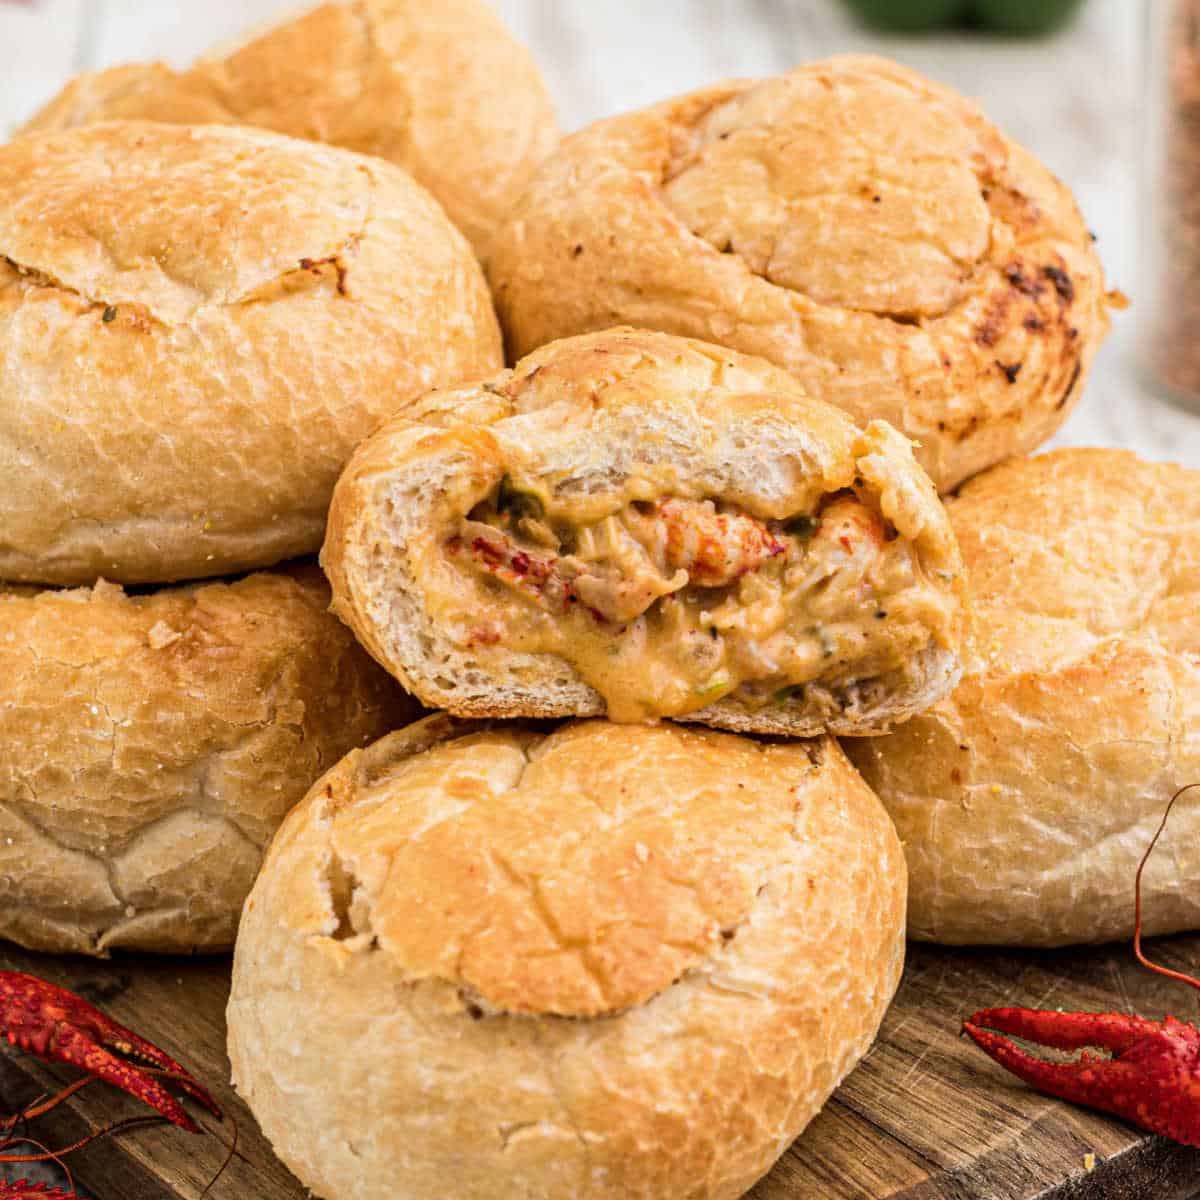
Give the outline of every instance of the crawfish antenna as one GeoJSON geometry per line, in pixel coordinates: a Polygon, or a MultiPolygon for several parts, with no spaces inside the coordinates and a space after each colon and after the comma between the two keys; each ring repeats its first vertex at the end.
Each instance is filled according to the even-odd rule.
{"type": "Polygon", "coordinates": [[[1171,798],[1163,814],[1162,819],[1139,863],[1135,877],[1135,923],[1133,946],[1136,959],[1147,969],[1166,977],[1200,989],[1200,980],[1193,976],[1151,962],[1143,953],[1141,941],[1143,918],[1142,887],[1142,876],[1147,863],[1164,830],[1171,812],[1177,800],[1189,790],[1200,788],[1200,783],[1191,783],[1179,788],[1171,798]]]}

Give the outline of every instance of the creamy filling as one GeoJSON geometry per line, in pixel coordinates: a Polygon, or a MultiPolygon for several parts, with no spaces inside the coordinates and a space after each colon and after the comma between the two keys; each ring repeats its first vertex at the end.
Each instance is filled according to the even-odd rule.
{"type": "Polygon", "coordinates": [[[561,656],[605,699],[610,718],[623,722],[684,715],[730,696],[749,708],[809,703],[813,686],[836,692],[896,670],[924,650],[949,618],[944,593],[927,579],[912,547],[854,489],[827,495],[815,512],[766,522],[716,502],[670,495],[632,500],[593,520],[580,521],[570,505],[546,493],[520,487],[506,476],[494,493],[463,519],[443,547],[450,561],[477,581],[464,630],[469,643],[561,656]]]}

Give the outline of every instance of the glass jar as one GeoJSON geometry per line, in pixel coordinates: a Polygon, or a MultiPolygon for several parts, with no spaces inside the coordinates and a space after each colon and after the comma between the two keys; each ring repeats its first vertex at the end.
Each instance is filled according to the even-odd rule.
{"type": "Polygon", "coordinates": [[[1155,388],[1184,406],[1200,412],[1200,0],[1153,0],[1147,5],[1145,110],[1140,283],[1138,302],[1140,358],[1155,388]]]}

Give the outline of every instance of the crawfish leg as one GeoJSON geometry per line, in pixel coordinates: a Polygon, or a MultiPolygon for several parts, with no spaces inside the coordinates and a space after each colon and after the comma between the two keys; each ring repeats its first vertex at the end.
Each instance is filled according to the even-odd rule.
{"type": "Polygon", "coordinates": [[[31,1183],[27,1180],[18,1180],[11,1182],[0,1181],[0,1200],[74,1200],[76,1193],[66,1191],[59,1187],[55,1187],[42,1183],[31,1183]]]}

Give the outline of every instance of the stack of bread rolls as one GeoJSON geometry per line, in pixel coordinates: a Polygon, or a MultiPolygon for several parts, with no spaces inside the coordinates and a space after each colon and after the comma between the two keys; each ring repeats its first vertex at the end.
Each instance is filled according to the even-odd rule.
{"type": "MultiPolygon", "coordinates": [[[[284,815],[340,756],[411,720],[418,708],[328,612],[329,588],[315,564],[279,565],[319,548],[332,486],[354,446],[385,415],[430,388],[485,374],[501,365],[500,333],[476,256],[432,195],[391,162],[254,128],[119,120],[23,137],[0,149],[0,580],[0,796],[0,933],[32,948],[102,954],[119,947],[159,951],[228,950],[265,847],[284,815]]],[[[451,31],[403,26],[409,6],[366,5],[410,54],[438,56],[451,31]]],[[[316,14],[263,39],[349,55],[352,45],[315,36],[316,14]]],[[[377,139],[432,136],[423,117],[403,127],[380,112],[377,139]]],[[[506,56],[507,38],[483,31],[478,40],[506,56]]],[[[471,133],[489,143],[497,112],[471,133]]],[[[328,118],[334,95],[309,101],[328,118]]]]}
{"type": "MultiPolygon", "coordinates": [[[[350,0],[326,5],[181,72],[135,65],[75,80],[0,155],[0,579],[0,743],[0,934],[46,949],[220,949],[243,902],[228,1015],[234,1080],[285,1163],[320,1197],[733,1200],[769,1169],[868,1049],[901,977],[905,929],[930,940],[1057,944],[1129,934],[1132,864],[1172,789],[1200,771],[1200,484],[1195,473],[1101,450],[1022,458],[1054,433],[1080,395],[1115,301],[1068,190],[962,97],[882,59],[834,58],[771,80],[720,85],[596,124],[559,144],[537,69],[477,1],[350,0]],[[238,581],[183,582],[256,569],[238,581]]],[[[1148,875],[1149,928],[1194,926],[1200,860],[1183,847],[1148,875]]]]}

